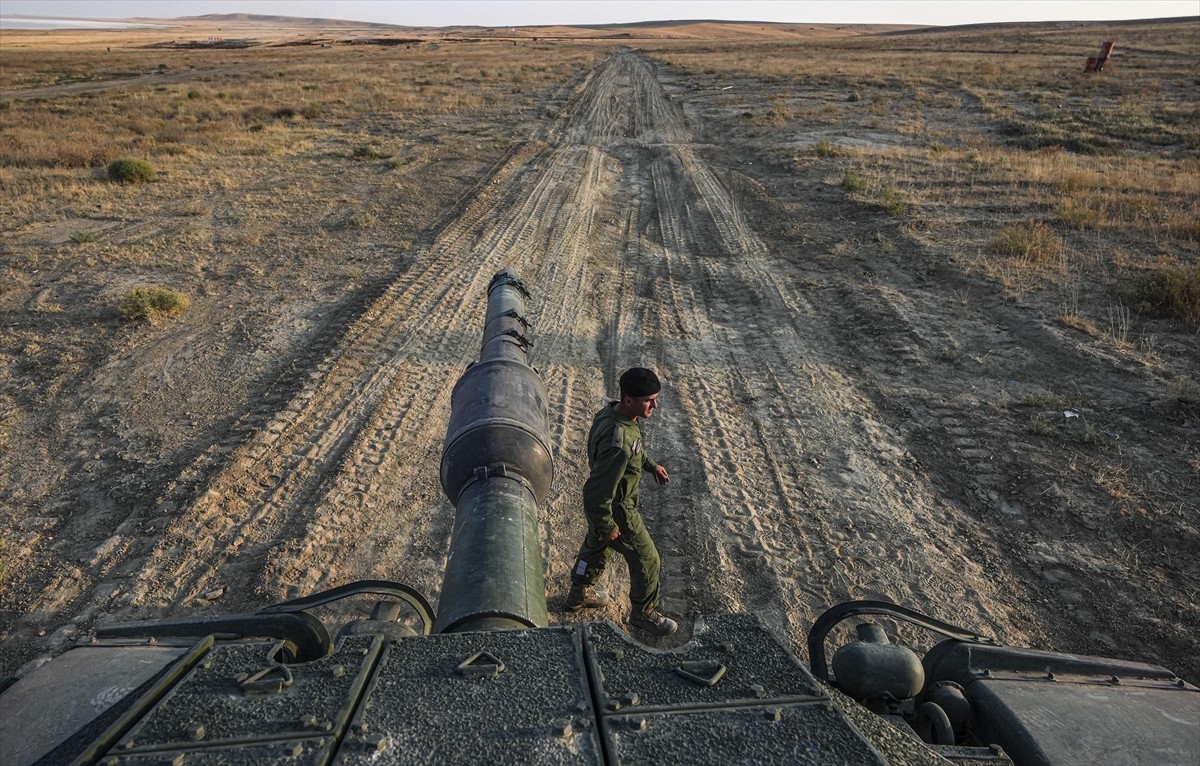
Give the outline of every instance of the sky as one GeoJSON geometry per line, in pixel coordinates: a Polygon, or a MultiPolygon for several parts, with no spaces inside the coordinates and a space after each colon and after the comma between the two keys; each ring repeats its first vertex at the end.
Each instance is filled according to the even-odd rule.
{"type": "Polygon", "coordinates": [[[1200,0],[679,0],[2,0],[1,15],[95,18],[170,18],[208,14],[247,13],[378,22],[412,26],[522,26],[564,24],[590,24],[693,19],[745,20],[799,23],[855,23],[945,25],[1011,21],[1100,20],[1139,19],[1186,16],[1200,17],[1200,0]]]}

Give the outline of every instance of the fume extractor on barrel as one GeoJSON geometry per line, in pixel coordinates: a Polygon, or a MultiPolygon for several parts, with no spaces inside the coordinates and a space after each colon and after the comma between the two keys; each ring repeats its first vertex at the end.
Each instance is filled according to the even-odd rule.
{"type": "Polygon", "coordinates": [[[537,508],[545,498],[553,476],[553,463],[549,447],[546,391],[538,373],[526,363],[531,344],[524,303],[530,295],[521,280],[508,269],[496,274],[489,285],[486,320],[479,361],[471,364],[453,389],[451,412],[441,463],[441,484],[457,511],[441,593],[435,633],[545,626],[548,622],[537,508]]]}

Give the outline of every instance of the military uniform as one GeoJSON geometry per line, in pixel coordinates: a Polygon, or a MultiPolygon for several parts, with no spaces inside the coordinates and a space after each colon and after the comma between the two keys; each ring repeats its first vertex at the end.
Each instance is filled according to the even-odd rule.
{"type": "Polygon", "coordinates": [[[657,609],[660,601],[660,557],[638,510],[638,494],[641,474],[655,471],[657,465],[645,452],[638,423],[617,411],[617,402],[613,402],[596,414],[588,437],[588,457],[591,473],[583,488],[584,508],[588,523],[588,531],[572,573],[573,583],[578,586],[592,586],[603,573],[613,549],[627,560],[631,578],[630,601],[636,613],[657,609]],[[617,528],[621,535],[614,540],[608,540],[617,528]]]}

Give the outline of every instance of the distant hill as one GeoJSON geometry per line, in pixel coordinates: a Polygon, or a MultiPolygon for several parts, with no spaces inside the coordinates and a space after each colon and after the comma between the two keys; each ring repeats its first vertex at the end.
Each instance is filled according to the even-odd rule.
{"type": "MultiPolygon", "coordinates": [[[[767,42],[846,38],[876,35],[908,35],[977,32],[1051,30],[1196,21],[1193,17],[1120,21],[1009,22],[951,26],[910,25],[790,23],[707,19],[647,21],[613,24],[530,26],[475,26],[423,27],[338,19],[243,13],[179,17],[174,19],[140,18],[121,20],[129,23],[156,25],[154,29],[132,29],[119,32],[140,40],[161,36],[164,26],[171,29],[172,40],[156,40],[148,45],[160,47],[251,47],[261,45],[305,45],[362,44],[393,45],[432,42],[588,40],[620,42],[669,40],[767,42]]],[[[79,35],[78,31],[63,30],[59,33],[79,35]]],[[[94,34],[118,34],[111,30],[94,34]]]]}
{"type": "Polygon", "coordinates": [[[385,29],[408,29],[401,26],[382,23],[336,19],[297,17],[243,13],[214,14],[180,17],[172,20],[178,22],[215,22],[225,24],[249,23],[255,25],[278,25],[290,27],[300,26],[325,28],[330,27],[352,27],[356,28],[369,27],[385,29]]]}
{"type": "Polygon", "coordinates": [[[912,30],[922,28],[916,25],[830,24],[806,24],[716,20],[669,20],[590,25],[492,26],[457,25],[446,27],[422,27],[322,18],[310,18],[244,13],[232,13],[182,17],[169,20],[170,23],[192,27],[219,26],[223,31],[250,30],[260,34],[295,32],[371,30],[374,34],[391,32],[434,39],[723,39],[789,39],[848,36],[912,30]]]}
{"type": "Polygon", "coordinates": [[[1197,22],[1197,17],[1167,17],[1144,19],[1071,21],[993,22],[969,24],[943,27],[926,27],[907,29],[897,29],[885,30],[885,34],[905,34],[924,31],[966,32],[980,31],[1045,29],[1069,29],[1095,27],[1102,27],[1106,28],[1152,24],[1167,24],[1197,22]]]}

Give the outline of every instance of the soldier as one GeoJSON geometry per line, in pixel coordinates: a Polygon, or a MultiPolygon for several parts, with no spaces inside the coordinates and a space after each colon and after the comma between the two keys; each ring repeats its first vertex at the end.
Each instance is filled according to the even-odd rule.
{"type": "Polygon", "coordinates": [[[588,530],[572,573],[572,585],[564,606],[570,611],[602,607],[612,600],[596,583],[603,573],[612,549],[626,558],[630,574],[631,625],[656,635],[669,635],[677,629],[677,623],[659,613],[660,593],[660,557],[639,513],[638,496],[641,473],[650,473],[659,484],[669,483],[669,472],[644,453],[638,418],[649,418],[658,405],[657,397],[662,385],[654,371],[644,368],[631,368],[620,377],[620,401],[611,403],[595,415],[587,444],[590,475],[583,488],[584,508],[588,523],[588,530]]]}

